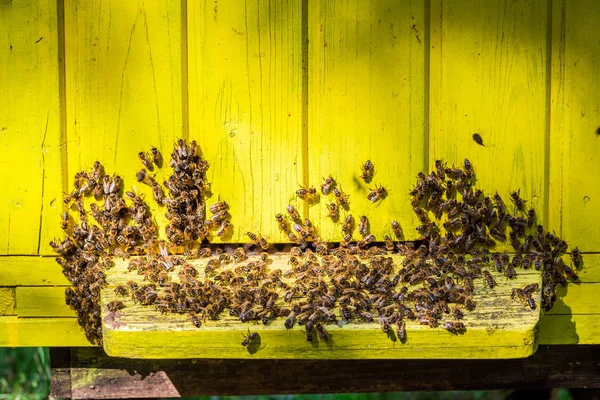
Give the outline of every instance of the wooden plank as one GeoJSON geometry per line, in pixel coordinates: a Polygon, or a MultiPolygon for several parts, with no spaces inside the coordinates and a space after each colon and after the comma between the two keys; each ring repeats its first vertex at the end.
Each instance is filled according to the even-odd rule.
{"type": "Polygon", "coordinates": [[[6,316],[15,315],[15,288],[0,287],[0,316],[6,316]]]}
{"type": "MultiPolygon", "coordinates": [[[[107,357],[100,348],[72,349],[69,371],[72,375],[73,398],[82,399],[128,398],[187,397],[203,395],[255,395],[317,393],[422,391],[443,390],[502,389],[600,387],[599,346],[541,346],[533,356],[525,359],[490,360],[208,360],[204,359],[184,360],[136,360],[107,357]],[[433,375],[436,379],[423,379],[433,375]]],[[[56,367],[63,371],[64,364],[56,367]]],[[[51,356],[56,353],[51,348],[51,356]]]]}
{"type": "Polygon", "coordinates": [[[497,192],[510,204],[508,192],[519,189],[528,206],[534,206],[541,222],[546,221],[548,179],[546,175],[548,158],[546,113],[548,68],[547,33],[549,20],[547,0],[532,0],[524,2],[510,2],[499,0],[482,2],[454,0],[449,1],[433,0],[431,4],[431,85],[429,122],[430,134],[430,165],[437,159],[443,159],[451,165],[461,165],[466,157],[472,162],[477,178],[477,187],[490,194],[497,192]],[[479,132],[486,147],[478,145],[471,136],[479,132]]]}
{"type": "Polygon", "coordinates": [[[50,355],[51,379],[50,399],[71,399],[71,387],[70,362],[71,348],[57,348],[53,347],[49,349],[50,355]]]}
{"type": "Polygon", "coordinates": [[[56,1],[20,1],[4,3],[0,16],[0,90],[0,170],[13,173],[0,173],[0,254],[36,254],[46,251],[49,238],[58,234],[60,227],[42,229],[42,223],[49,219],[58,219],[61,210],[62,188],[60,147],[61,143],[59,110],[57,14],[56,1]]]}
{"type": "Polygon", "coordinates": [[[275,242],[287,241],[287,237],[280,233],[274,217],[275,213],[283,212],[290,201],[295,204],[294,193],[303,181],[304,168],[302,127],[303,119],[302,91],[305,74],[302,64],[303,60],[302,1],[268,0],[249,2],[238,0],[224,5],[196,0],[188,0],[189,106],[190,139],[196,139],[210,164],[208,176],[213,194],[208,203],[214,203],[219,198],[229,203],[233,231],[222,238],[211,238],[217,242],[247,242],[246,231],[258,232],[275,242]]]}
{"type": "Polygon", "coordinates": [[[598,308],[598,296],[600,293],[600,283],[582,284],[570,284],[568,286],[558,288],[557,293],[557,300],[552,309],[547,314],[565,315],[578,314],[596,314],[600,316],[600,311],[598,308]]]}
{"type": "Polygon", "coordinates": [[[596,345],[600,344],[600,319],[597,313],[588,315],[545,315],[542,319],[540,326],[540,334],[538,339],[539,345],[546,344],[550,345],[565,344],[592,344],[596,345]]]}
{"type": "MultiPolygon", "coordinates": [[[[168,162],[176,138],[182,135],[181,14],[181,2],[177,0],[136,2],[111,2],[100,0],[85,2],[65,0],[66,96],[67,106],[68,168],[70,181],[77,171],[91,168],[96,159],[103,163],[108,174],[117,173],[124,178],[124,188],[131,188],[151,199],[151,188],[136,182],[135,175],[143,166],[137,156],[138,152],[156,146],[168,162]]],[[[150,208],[159,224],[166,227],[163,208],[149,200],[150,208]]],[[[156,180],[162,183],[170,168],[154,170],[156,180]]]]}
{"type": "Polygon", "coordinates": [[[561,74],[552,82],[564,91],[564,106],[558,105],[558,109],[553,115],[552,123],[562,136],[562,141],[555,144],[562,149],[562,153],[552,153],[551,164],[563,166],[562,179],[558,181],[558,186],[561,190],[562,202],[562,233],[568,242],[584,251],[600,252],[600,246],[596,240],[600,233],[600,225],[589,221],[597,221],[597,217],[600,213],[600,188],[587,178],[600,174],[600,163],[598,157],[600,149],[599,131],[600,109],[600,93],[594,89],[600,82],[600,76],[597,66],[600,61],[600,38],[594,32],[590,22],[600,19],[600,8],[593,2],[577,0],[556,3],[563,27],[557,34],[563,34],[563,48],[556,49],[557,57],[563,58],[561,74]],[[564,12],[560,13],[560,6],[564,7],[564,12]]]}
{"type": "Polygon", "coordinates": [[[16,292],[17,304],[16,313],[20,317],[76,317],[77,313],[65,304],[65,287],[17,287],[16,292]]]}
{"type": "MultiPolygon", "coordinates": [[[[341,328],[336,325],[326,326],[333,339],[329,342],[307,342],[300,325],[288,331],[283,324],[283,320],[276,320],[266,326],[253,323],[244,324],[231,317],[223,315],[218,321],[206,321],[201,328],[195,328],[188,320],[188,316],[173,314],[163,315],[151,307],[136,306],[131,299],[124,299],[125,309],[107,318],[106,304],[119,298],[114,294],[114,286],[132,280],[142,283],[143,277],[133,273],[127,273],[127,262],[116,261],[116,265],[108,271],[108,287],[102,290],[101,299],[103,314],[104,347],[108,355],[132,358],[303,358],[506,358],[530,356],[535,350],[534,332],[540,316],[539,307],[534,311],[510,299],[510,289],[534,282],[540,282],[540,275],[534,271],[520,272],[516,280],[509,281],[500,276],[496,278],[498,286],[493,290],[477,286],[473,299],[479,305],[474,312],[466,313],[464,322],[468,329],[464,334],[456,335],[440,328],[433,329],[407,321],[407,343],[392,340],[382,332],[379,323],[348,323],[341,328]],[[261,345],[253,353],[240,345],[242,335],[249,329],[259,333],[261,345]]],[[[288,257],[275,255],[270,268],[289,269],[288,257]]],[[[203,271],[206,261],[198,261],[194,263],[199,271],[203,271]]],[[[398,266],[401,260],[398,256],[393,256],[398,266]]],[[[539,293],[536,301],[539,305],[539,293]]]]}
{"type": "Polygon", "coordinates": [[[76,318],[21,318],[14,316],[4,316],[0,318],[0,347],[23,347],[42,346],[46,347],[51,346],[59,347],[86,346],[93,346],[87,340],[83,331],[79,326],[76,318]]]}
{"type": "Polygon", "coordinates": [[[69,283],[62,273],[62,269],[53,257],[24,257],[12,256],[10,257],[0,257],[0,285],[5,286],[43,286],[68,285],[69,283]]]}
{"type": "Polygon", "coordinates": [[[342,237],[341,224],[348,213],[357,220],[362,214],[369,217],[373,234],[382,241],[385,234],[392,234],[390,222],[397,219],[404,228],[405,239],[410,240],[419,237],[413,227],[419,225],[412,210],[407,192],[415,185],[417,173],[426,169],[426,103],[425,96],[427,91],[425,57],[428,38],[425,1],[409,1],[377,0],[369,2],[318,1],[309,8],[309,61],[308,184],[318,187],[324,177],[332,175],[342,192],[349,196],[349,209],[341,211],[340,222],[334,222],[328,216],[327,205],[336,199],[332,196],[320,196],[320,201],[310,208],[310,216],[320,229],[321,234],[325,240],[339,241],[342,237]],[[368,190],[382,184],[389,192],[389,197],[374,205],[367,198],[368,190]],[[375,164],[375,175],[370,183],[362,182],[360,165],[369,159],[375,164]]]}

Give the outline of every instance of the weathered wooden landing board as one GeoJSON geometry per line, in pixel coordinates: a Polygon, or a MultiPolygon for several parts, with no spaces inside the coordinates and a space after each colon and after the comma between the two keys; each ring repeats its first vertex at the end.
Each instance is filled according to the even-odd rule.
{"type": "MultiPolygon", "coordinates": [[[[534,311],[510,297],[511,289],[535,282],[541,285],[541,276],[535,271],[520,271],[513,281],[494,273],[498,285],[492,290],[483,286],[482,280],[476,280],[474,298],[477,304],[476,310],[470,313],[465,311],[466,333],[455,334],[441,328],[434,329],[409,321],[407,325],[407,340],[402,344],[395,335],[387,336],[377,323],[349,323],[340,327],[334,324],[325,326],[332,337],[328,342],[319,341],[316,335],[312,343],[306,340],[303,327],[296,324],[292,330],[285,329],[281,318],[265,326],[259,322],[243,323],[225,314],[220,321],[206,321],[201,328],[195,328],[185,315],[172,314],[164,315],[152,308],[135,305],[132,299],[117,297],[114,292],[115,285],[132,280],[142,282],[142,277],[134,272],[127,272],[128,261],[117,261],[115,266],[107,272],[108,285],[101,293],[103,320],[104,348],[109,356],[152,359],[216,358],[329,359],[442,358],[446,359],[493,358],[515,358],[531,356],[537,348],[537,325],[540,319],[540,293],[533,296],[538,306],[534,311]],[[260,337],[246,349],[241,342],[248,329],[258,332],[260,337]],[[105,306],[114,299],[122,299],[127,307],[115,313],[110,313],[105,306]]],[[[271,268],[288,269],[288,255],[274,255],[271,268]]],[[[193,261],[199,272],[203,271],[207,259],[193,261]]],[[[398,256],[393,256],[397,265],[402,259],[398,256]]]]}

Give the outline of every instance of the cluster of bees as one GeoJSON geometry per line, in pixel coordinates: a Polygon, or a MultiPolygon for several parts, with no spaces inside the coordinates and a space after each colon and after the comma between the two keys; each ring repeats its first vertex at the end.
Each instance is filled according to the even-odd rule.
{"type": "MultiPolygon", "coordinates": [[[[511,193],[512,213],[499,195],[488,196],[474,188],[474,168],[467,159],[461,169],[438,161],[434,172],[419,174],[416,186],[410,192],[413,209],[420,221],[417,230],[424,238],[416,243],[398,243],[404,236],[398,221],[390,222],[391,235],[386,235],[380,244],[371,233],[368,218],[361,215],[356,222],[351,213],[341,222],[344,237],[338,245],[321,241],[311,220],[302,218],[294,206],[288,204],[286,214],[277,214],[274,219],[294,245],[289,254],[289,269],[272,268],[268,241],[260,235],[248,232],[249,244],[229,252],[221,248],[202,247],[202,242],[215,229],[215,236],[223,236],[230,227],[227,202],[220,201],[208,207],[211,216],[207,218],[206,201],[209,185],[205,178],[208,164],[198,153],[195,143],[178,140],[169,163],[174,173],[163,183],[168,192],[144,169],[137,174],[138,181],[151,185],[154,201],[167,207],[166,242],[158,240],[157,229],[142,198],[129,191],[124,199],[120,194],[122,183],[119,176],[106,176],[98,162],[91,172],[81,172],[75,177],[75,190],[64,199],[69,208],[76,204],[81,222],[73,227],[66,212],[62,224],[68,236],[60,243],[53,243],[60,264],[74,287],[67,289],[67,303],[76,309],[91,341],[101,341],[99,291],[105,284],[105,269],[112,265],[111,256],[141,255],[130,260],[129,270],[143,276],[143,282],[131,280],[114,288],[117,295],[131,297],[136,304],[154,307],[162,313],[187,314],[190,323],[199,328],[207,321],[220,319],[226,313],[242,322],[258,321],[266,325],[281,317],[287,329],[300,325],[307,341],[330,339],[326,324],[377,321],[386,335],[395,335],[403,342],[406,338],[406,321],[411,320],[432,327],[440,326],[452,332],[464,331],[463,315],[477,306],[473,298],[476,281],[480,280],[493,289],[496,285],[491,270],[504,274],[508,280],[515,278],[519,268],[534,268],[542,272],[542,288],[534,284],[512,289],[512,298],[535,310],[533,294],[541,290],[543,307],[549,310],[555,299],[556,287],[577,278],[575,270],[583,263],[577,248],[571,252],[572,266],[566,265],[561,256],[568,250],[565,242],[536,224],[536,214],[516,192],[511,193]],[[102,207],[91,204],[95,224],[89,223],[81,198],[92,195],[105,202],[102,207]],[[514,255],[494,250],[497,242],[507,242],[514,248],[514,255]],[[197,258],[209,259],[200,271],[188,261],[197,258]],[[183,255],[170,254],[171,245],[186,247],[183,255]],[[394,263],[390,253],[403,255],[401,266],[394,263]],[[352,236],[356,224],[362,239],[354,240],[352,236]]],[[[331,219],[338,220],[340,208],[349,209],[348,198],[329,175],[318,188],[323,195],[334,195],[328,207],[331,219]]],[[[148,153],[141,152],[138,156],[148,171],[161,167],[162,157],[155,148],[148,153]]],[[[376,185],[366,197],[374,203],[387,197],[387,189],[376,185]]],[[[373,179],[374,165],[368,160],[361,167],[360,175],[367,184],[373,179]]],[[[308,201],[319,193],[316,188],[302,187],[295,194],[308,201]]],[[[109,316],[126,307],[122,301],[116,300],[108,305],[109,316]]],[[[248,331],[241,344],[247,346],[258,337],[258,333],[248,331]]]]}
{"type": "Polygon", "coordinates": [[[66,303],[78,312],[78,323],[84,327],[88,340],[94,343],[101,343],[102,334],[99,302],[100,290],[106,283],[105,270],[113,265],[112,257],[115,255],[127,257],[131,254],[141,254],[150,249],[157,243],[157,227],[150,215],[148,207],[141,197],[132,192],[126,192],[127,201],[122,195],[122,178],[116,174],[112,176],[105,174],[103,166],[97,161],[91,171],[83,171],[76,174],[73,183],[74,188],[64,199],[65,206],[70,210],[75,208],[79,223],[75,223],[68,210],[62,214],[61,226],[66,234],[61,242],[52,241],[50,244],[58,255],[56,259],[63,269],[64,274],[73,286],[66,289],[66,303]],[[85,197],[92,197],[96,200],[87,209],[84,202],[85,197]]]}

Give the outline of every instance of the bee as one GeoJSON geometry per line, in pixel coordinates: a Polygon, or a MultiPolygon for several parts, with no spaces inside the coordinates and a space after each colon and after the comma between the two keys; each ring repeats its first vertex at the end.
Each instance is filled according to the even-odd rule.
{"type": "Polygon", "coordinates": [[[534,209],[532,208],[528,211],[527,215],[528,217],[527,221],[527,225],[530,229],[534,224],[536,219],[536,214],[534,209]]]}
{"type": "Polygon", "coordinates": [[[141,150],[138,154],[138,156],[143,165],[149,170],[153,170],[153,166],[151,161],[148,158],[146,153],[142,151],[141,150]]]}
{"type": "Polygon", "coordinates": [[[582,258],[579,249],[576,247],[572,249],[571,253],[571,257],[573,264],[574,265],[576,269],[580,267],[582,260],[582,258]]]}
{"type": "Polygon", "coordinates": [[[252,342],[258,338],[259,336],[257,332],[250,332],[249,328],[247,336],[242,333],[242,335],[244,338],[242,342],[241,341],[242,346],[246,347],[247,346],[252,342]]]}
{"type": "Polygon", "coordinates": [[[465,157],[464,163],[464,167],[465,171],[471,171],[472,169],[472,165],[470,161],[466,158],[465,157]]]}
{"type": "Polygon", "coordinates": [[[329,341],[330,337],[329,333],[327,331],[324,326],[320,323],[317,323],[315,326],[320,339],[321,340],[325,342],[329,341]]]}
{"type": "Polygon", "coordinates": [[[294,206],[290,205],[287,206],[287,211],[290,216],[291,220],[295,222],[299,222],[300,220],[300,216],[298,212],[295,208],[294,206]]]}
{"type": "Polygon", "coordinates": [[[246,260],[248,257],[244,248],[243,247],[239,247],[234,250],[233,255],[234,262],[238,262],[246,260]]]}
{"type": "Polygon", "coordinates": [[[391,327],[388,318],[383,315],[381,315],[379,316],[379,320],[381,327],[382,331],[388,334],[391,332],[391,327]]]}
{"type": "Polygon", "coordinates": [[[190,312],[189,315],[189,319],[196,328],[200,328],[202,324],[200,317],[194,312],[190,312]]]}
{"type": "Polygon", "coordinates": [[[218,237],[220,237],[224,235],[227,230],[230,226],[231,225],[229,220],[224,220],[219,228],[215,234],[218,237]]]}
{"type": "Polygon", "coordinates": [[[524,286],[522,290],[527,293],[533,293],[539,291],[539,284],[535,283],[532,283],[525,286],[524,286]]]}
{"type": "Polygon", "coordinates": [[[496,283],[494,279],[491,274],[487,271],[483,271],[484,279],[489,288],[492,289],[496,286],[496,283]]]}
{"type": "Polygon", "coordinates": [[[459,308],[455,307],[452,312],[453,317],[458,320],[459,319],[463,319],[464,315],[462,311],[459,308]]]}
{"type": "Polygon", "coordinates": [[[352,234],[348,233],[342,239],[340,243],[340,246],[345,247],[347,247],[352,240],[352,234]]]}
{"type": "Polygon", "coordinates": [[[120,284],[116,286],[114,290],[115,294],[119,296],[125,296],[128,294],[128,290],[127,287],[121,284],[120,284]]]}
{"type": "Polygon", "coordinates": [[[363,164],[361,166],[361,178],[366,182],[367,182],[372,178],[374,171],[374,167],[373,163],[369,160],[368,160],[363,164]]]}
{"type": "Polygon", "coordinates": [[[115,312],[122,309],[126,307],[124,303],[122,301],[118,300],[114,300],[107,304],[107,309],[111,312],[115,312]]]}
{"type": "Polygon", "coordinates": [[[154,164],[159,167],[162,165],[162,155],[159,150],[155,147],[151,147],[150,153],[151,153],[154,164]]]}
{"type": "Polygon", "coordinates": [[[307,187],[303,187],[301,186],[296,192],[297,196],[304,200],[308,200],[311,196],[315,195],[317,192],[315,188],[307,187]]]}
{"type": "Polygon", "coordinates": [[[336,198],[337,204],[343,207],[348,205],[347,197],[339,188],[335,187],[334,189],[333,187],[333,193],[336,198]]]}
{"type": "Polygon", "coordinates": [[[66,210],[61,216],[61,227],[63,230],[67,230],[68,229],[69,217],[68,213],[66,210]]]}
{"type": "Polygon", "coordinates": [[[465,330],[465,326],[462,322],[454,321],[448,321],[443,324],[443,328],[453,333],[457,333],[465,330]]]}
{"type": "Polygon", "coordinates": [[[387,250],[391,252],[392,251],[395,249],[395,246],[390,236],[389,235],[385,235],[384,238],[384,242],[387,250]]]}
{"type": "Polygon", "coordinates": [[[247,236],[252,240],[254,244],[261,247],[264,251],[268,250],[269,246],[270,246],[266,239],[259,235],[257,235],[251,232],[247,232],[247,236]]]}
{"type": "Polygon", "coordinates": [[[387,194],[387,190],[385,187],[381,186],[377,187],[377,186],[373,189],[369,189],[370,191],[367,195],[367,199],[372,203],[374,203],[384,198],[387,194]]]}
{"type": "Polygon", "coordinates": [[[339,210],[338,205],[334,203],[331,203],[327,205],[327,206],[330,218],[335,221],[336,220],[339,218],[339,210]]]}
{"type": "Polygon", "coordinates": [[[286,329],[292,329],[294,325],[296,317],[296,313],[292,311],[286,319],[284,323],[286,329]]]}
{"type": "Polygon", "coordinates": [[[162,188],[158,182],[154,181],[152,183],[153,199],[159,204],[164,204],[165,197],[164,192],[162,188]]]}
{"type": "Polygon", "coordinates": [[[368,235],[370,230],[369,221],[367,217],[363,215],[363,216],[360,217],[359,226],[359,233],[364,236],[368,235]]]}
{"type": "Polygon", "coordinates": [[[360,240],[357,244],[360,247],[364,247],[369,244],[375,241],[375,237],[373,234],[369,234],[364,237],[364,238],[360,240]]]}
{"type": "Polygon", "coordinates": [[[399,223],[395,220],[391,222],[391,224],[393,232],[397,239],[402,239],[403,237],[403,232],[401,227],[399,223]]]}
{"type": "Polygon", "coordinates": [[[350,213],[345,219],[344,223],[342,227],[342,232],[346,233],[347,234],[351,233],[352,230],[354,226],[354,218],[350,213]]]}
{"type": "Polygon", "coordinates": [[[396,330],[397,336],[400,341],[402,341],[406,340],[406,330],[405,321],[402,319],[397,319],[395,323],[396,325],[396,330]]]}
{"type": "Polygon", "coordinates": [[[280,229],[281,230],[286,233],[288,233],[290,229],[288,224],[284,219],[282,214],[279,213],[275,215],[275,217],[276,219],[280,229]]]}
{"type": "Polygon", "coordinates": [[[310,320],[306,321],[305,328],[306,326],[306,331],[305,333],[307,341],[311,342],[313,341],[314,333],[314,323],[309,319],[310,320]]]}
{"type": "Polygon", "coordinates": [[[211,255],[211,249],[206,247],[202,248],[198,248],[197,253],[197,258],[203,258],[210,257],[211,255]]]}
{"type": "Polygon", "coordinates": [[[213,215],[228,209],[229,207],[229,205],[224,201],[219,201],[210,207],[210,211],[213,215]]]}
{"type": "Polygon", "coordinates": [[[326,178],[324,178],[324,180],[320,185],[321,191],[323,195],[328,195],[331,191],[332,187],[336,184],[335,183],[334,179],[330,176],[326,178]]]}
{"type": "Polygon", "coordinates": [[[514,191],[510,193],[511,200],[512,200],[517,210],[523,212],[526,201],[523,200],[520,196],[520,188],[518,191],[514,191]]]}

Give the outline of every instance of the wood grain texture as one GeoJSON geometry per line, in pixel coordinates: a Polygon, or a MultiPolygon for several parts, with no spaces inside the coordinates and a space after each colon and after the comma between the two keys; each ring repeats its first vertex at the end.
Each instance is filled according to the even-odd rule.
{"type": "Polygon", "coordinates": [[[14,316],[2,316],[0,319],[0,347],[25,347],[40,346],[47,347],[52,346],[59,347],[68,346],[72,347],[83,346],[92,346],[87,340],[83,331],[77,323],[76,318],[21,318],[14,316]]]}
{"type": "Polygon", "coordinates": [[[69,281],[64,276],[60,265],[55,261],[54,257],[42,257],[32,256],[28,257],[14,256],[8,257],[0,257],[0,286],[43,286],[68,285],[69,281]]]}
{"type": "Polygon", "coordinates": [[[0,95],[0,171],[0,222],[0,254],[35,254],[47,252],[49,239],[59,235],[60,227],[48,225],[47,220],[58,220],[61,211],[62,189],[61,160],[61,140],[59,110],[57,8],[55,1],[39,0],[4,2],[0,5],[0,95]]]}
{"type": "Polygon", "coordinates": [[[20,317],[77,317],[76,312],[65,304],[65,287],[16,287],[16,297],[17,301],[16,314],[20,317]]]}
{"type": "Polygon", "coordinates": [[[597,332],[600,332],[600,319],[597,313],[586,315],[545,315],[540,324],[540,334],[538,339],[539,345],[546,344],[556,345],[559,344],[591,344],[600,345],[600,338],[597,332]]]}
{"type": "Polygon", "coordinates": [[[491,194],[497,192],[510,204],[508,192],[519,189],[528,206],[534,206],[541,222],[546,220],[548,200],[546,196],[548,181],[546,174],[548,155],[546,147],[547,131],[546,113],[548,68],[547,51],[548,2],[544,0],[531,0],[520,2],[497,0],[483,2],[473,1],[451,1],[431,0],[431,85],[429,123],[430,132],[429,159],[431,165],[438,159],[443,159],[451,165],[461,165],[466,157],[473,163],[477,179],[477,187],[491,194]],[[480,133],[485,147],[479,145],[471,138],[474,133],[480,133]]]}
{"type": "Polygon", "coordinates": [[[600,9],[595,2],[578,0],[562,2],[556,0],[553,4],[561,25],[557,23],[554,27],[555,35],[562,40],[555,49],[557,61],[556,65],[557,73],[552,82],[561,91],[557,94],[564,96],[564,103],[559,102],[562,98],[558,98],[557,107],[553,108],[552,123],[555,128],[558,148],[549,164],[563,166],[562,175],[553,174],[556,184],[557,200],[561,200],[561,207],[556,218],[561,220],[562,233],[571,246],[578,246],[580,250],[598,252],[600,247],[597,239],[600,235],[600,225],[597,220],[600,213],[600,188],[591,182],[591,178],[600,174],[600,130],[600,93],[594,89],[600,82],[600,74],[597,67],[600,62],[600,39],[589,24],[600,18],[600,9]]]}
{"type": "Polygon", "coordinates": [[[211,238],[217,242],[247,242],[246,231],[259,232],[275,243],[288,240],[279,232],[274,213],[284,212],[288,203],[293,200],[295,191],[303,181],[303,154],[307,149],[303,147],[302,129],[303,117],[302,98],[303,72],[302,1],[268,0],[246,2],[238,0],[223,5],[203,0],[188,0],[189,109],[190,139],[196,139],[210,165],[208,175],[213,195],[208,204],[216,202],[219,198],[229,203],[232,226],[231,233],[221,238],[211,238]]]}
{"type": "MultiPolygon", "coordinates": [[[[181,14],[181,2],[177,0],[134,2],[122,2],[65,0],[66,98],[67,114],[68,162],[69,180],[78,170],[90,170],[95,160],[100,160],[109,174],[117,173],[123,177],[126,190],[131,188],[151,199],[153,194],[148,186],[136,182],[135,173],[144,167],[137,157],[138,152],[156,146],[162,153],[167,165],[176,138],[182,137],[181,14]]],[[[157,207],[154,201],[148,201],[154,216],[162,227],[166,226],[163,207],[157,207]]],[[[155,179],[162,183],[168,169],[154,169],[155,179]]]]}
{"type": "Polygon", "coordinates": [[[375,0],[367,2],[320,1],[312,2],[308,12],[309,34],[309,57],[308,184],[318,187],[325,177],[332,175],[341,190],[349,197],[349,209],[341,211],[340,222],[336,223],[328,217],[327,204],[334,201],[335,197],[321,195],[319,202],[310,208],[310,217],[319,227],[324,240],[339,241],[342,236],[340,223],[349,212],[357,219],[363,214],[369,217],[373,234],[381,241],[386,233],[392,235],[390,223],[394,219],[400,222],[407,240],[416,239],[417,233],[414,229],[418,224],[411,207],[408,194],[416,182],[416,174],[426,168],[424,154],[427,147],[425,95],[426,91],[425,56],[428,33],[425,18],[425,1],[398,1],[375,0]],[[389,192],[389,196],[380,202],[372,205],[366,195],[376,185],[383,185],[389,192]],[[361,179],[361,164],[369,159],[375,164],[375,175],[369,184],[361,179]]]}
{"type": "Polygon", "coordinates": [[[6,316],[15,315],[15,288],[10,288],[0,287],[0,316],[6,316]]]}
{"type": "Polygon", "coordinates": [[[205,359],[183,360],[136,360],[108,357],[99,349],[71,349],[71,360],[58,364],[64,357],[55,362],[57,349],[50,349],[53,362],[53,381],[60,378],[64,383],[67,370],[73,379],[70,387],[55,385],[64,393],[72,393],[74,399],[134,398],[185,397],[204,395],[255,395],[317,393],[422,391],[443,390],[501,389],[600,387],[598,359],[600,355],[598,346],[540,346],[536,354],[526,359],[491,360],[209,360],[205,359]],[[62,373],[55,378],[55,370],[62,373]]]}
{"type": "MultiPolygon", "coordinates": [[[[131,280],[143,282],[138,274],[127,273],[127,262],[117,261],[115,267],[108,271],[107,288],[103,289],[101,297],[103,316],[104,347],[109,355],[132,358],[331,358],[510,358],[530,356],[535,350],[535,329],[540,317],[539,307],[534,311],[510,299],[510,288],[541,281],[540,275],[534,271],[520,273],[514,282],[497,276],[498,286],[493,290],[483,288],[483,283],[477,287],[473,299],[478,305],[476,310],[465,315],[464,323],[468,327],[464,334],[456,335],[442,329],[433,329],[407,321],[407,342],[403,343],[382,333],[379,323],[348,323],[341,328],[334,324],[326,326],[333,339],[327,343],[315,340],[312,344],[307,342],[300,325],[290,330],[284,329],[283,320],[276,320],[266,326],[256,323],[244,324],[231,317],[223,315],[219,321],[206,321],[201,328],[195,328],[188,320],[188,316],[173,314],[163,315],[152,308],[135,305],[131,299],[124,299],[126,308],[116,313],[108,312],[105,305],[118,298],[114,292],[114,286],[131,280]],[[249,329],[260,334],[260,343],[252,352],[240,345],[242,335],[249,329]]],[[[271,268],[289,269],[286,256],[274,256],[271,268]]],[[[206,261],[196,261],[198,271],[203,271],[206,261]]],[[[399,265],[401,258],[393,256],[399,265]]],[[[539,293],[536,301],[539,305],[539,293]]]]}

